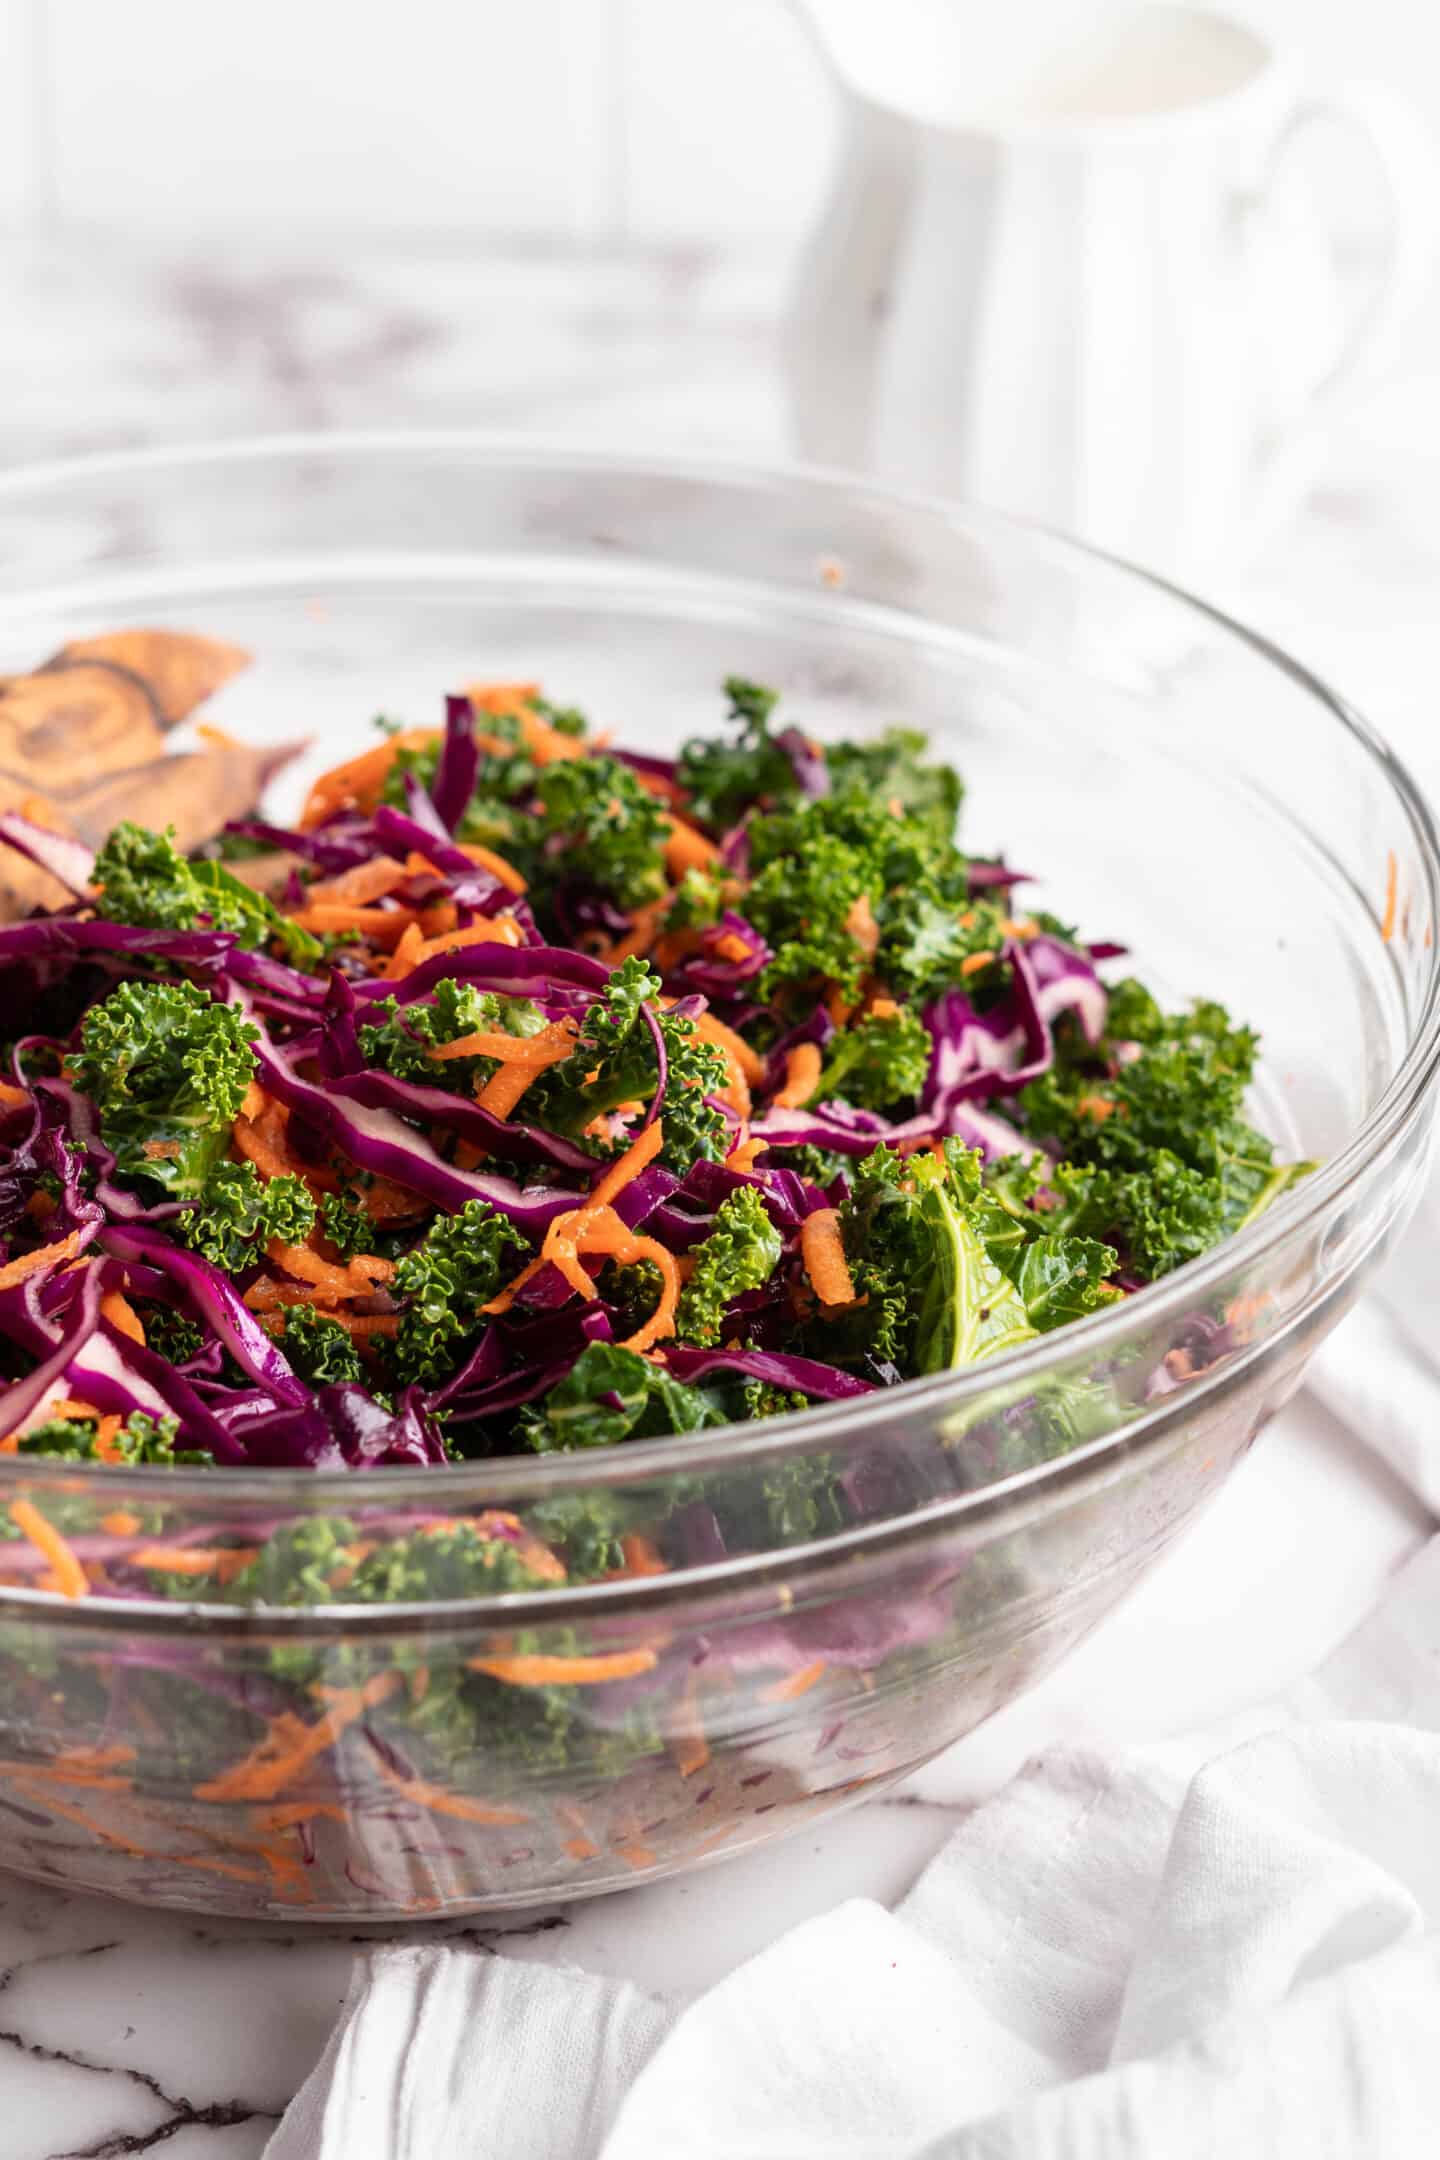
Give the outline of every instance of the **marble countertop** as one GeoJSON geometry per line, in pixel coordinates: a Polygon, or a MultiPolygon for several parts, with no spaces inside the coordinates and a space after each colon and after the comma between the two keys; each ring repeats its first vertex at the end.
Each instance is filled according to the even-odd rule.
{"type": "MultiPolygon", "coordinates": [[[[577,260],[560,253],[458,255],[419,240],[360,251],[289,242],[139,246],[99,232],[15,245],[0,260],[0,319],[24,332],[0,341],[0,464],[152,441],[359,424],[461,424],[770,456],[785,447],[771,347],[782,265],[677,251],[577,260]]],[[[1265,1696],[1305,1670],[1348,1630],[1428,1527],[1414,1502],[1303,1395],[1277,1421],[1191,1537],[1060,1673],[895,1793],[759,1854],[680,1882],[495,1927],[460,1923],[440,1932],[505,1955],[579,1963],[675,1995],[701,1988],[792,1922],[856,1893],[889,1900],[904,1890],[959,1817],[1035,1749],[1061,1740],[1145,1738],[1265,1696]],[[1227,1611],[1216,1633],[1215,1582],[1225,1581],[1227,1611]],[[1316,1565],[1329,1540],[1345,1567],[1316,1565]]],[[[7,2160],[106,2160],[159,2151],[169,2160],[252,2160],[320,2050],[343,1994],[356,1946],[374,1936],[214,1924],[59,1893],[0,1876],[0,2147],[7,2160]]],[[[1440,777],[1431,710],[1440,661],[1440,423],[1425,340],[1409,373],[1357,413],[1330,445],[1305,512],[1265,558],[1217,581],[1213,597],[1297,651],[1370,713],[1426,776],[1440,777]]]]}

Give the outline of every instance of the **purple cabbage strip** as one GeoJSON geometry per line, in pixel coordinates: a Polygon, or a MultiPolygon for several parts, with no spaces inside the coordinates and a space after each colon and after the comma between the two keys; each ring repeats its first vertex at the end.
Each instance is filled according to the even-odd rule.
{"type": "Polygon", "coordinates": [[[428,1127],[447,1129],[483,1148],[486,1153],[523,1164],[543,1164],[588,1173],[595,1168],[595,1158],[575,1142],[540,1128],[500,1119],[477,1102],[442,1089],[400,1079],[383,1072],[368,1070],[329,1078],[326,1085],[330,1095],[365,1108],[380,1109],[400,1117],[419,1119],[428,1127]]]}
{"type": "Polygon", "coordinates": [[[72,1358],[68,1370],[73,1390],[100,1410],[126,1416],[137,1410],[157,1419],[173,1414],[178,1418],[187,1445],[206,1448],[222,1462],[243,1463],[246,1457],[194,1387],[157,1355],[101,1321],[72,1358]]]}
{"type": "Polygon", "coordinates": [[[93,879],[95,856],[83,842],[52,832],[15,812],[2,812],[0,816],[0,839],[46,871],[78,898],[87,898],[93,879]]]}
{"type": "Polygon", "coordinates": [[[221,1340],[240,1366],[280,1401],[298,1405],[308,1401],[310,1392],[223,1274],[198,1255],[175,1246],[167,1239],[143,1228],[113,1226],[104,1233],[104,1248],[122,1260],[146,1263],[167,1275],[187,1309],[221,1340]]]}
{"type": "Polygon", "coordinates": [[[469,697],[449,695],[446,699],[446,718],[443,744],[430,792],[436,811],[447,831],[453,834],[474,792],[479,766],[479,749],[475,738],[474,713],[469,697]]]}
{"type": "Polygon", "coordinates": [[[325,876],[336,876],[370,861],[374,855],[367,824],[347,812],[344,818],[312,830],[279,827],[262,820],[232,820],[223,828],[226,834],[258,841],[280,852],[293,854],[311,864],[325,876]]]}
{"type": "Polygon", "coordinates": [[[123,925],[101,920],[79,921],[70,917],[56,916],[26,920],[0,929],[0,966],[26,959],[52,957],[70,958],[103,953],[143,954],[198,967],[222,965],[236,944],[232,934],[217,932],[188,932],[123,925]]]}
{"type": "Polygon", "coordinates": [[[663,1347],[666,1364],[676,1377],[686,1382],[699,1380],[715,1370],[735,1370],[787,1390],[803,1393],[817,1400],[836,1401],[874,1392],[874,1384],[825,1363],[787,1353],[720,1349],[696,1349],[667,1345],[663,1347]]]}
{"type": "Polygon", "coordinates": [[[98,1328],[101,1285],[95,1270],[85,1270],[73,1312],[69,1315],[55,1347],[23,1378],[11,1384],[0,1397],[0,1433],[8,1434],[16,1430],[34,1410],[49,1389],[64,1377],[74,1357],[98,1328]]]}
{"type": "Polygon", "coordinates": [[[668,1055],[663,1031],[658,1016],[648,1001],[641,1004],[640,1012],[651,1035],[657,1059],[657,1084],[637,1132],[643,1132],[653,1125],[659,1115],[664,1102],[668,1083],[668,1055]]]}
{"type": "Polygon", "coordinates": [[[800,793],[811,799],[826,797],[831,793],[831,778],[825,753],[822,747],[811,741],[798,727],[788,726],[773,738],[775,746],[781,750],[789,761],[800,793]]]}
{"type": "Polygon", "coordinates": [[[488,916],[504,912],[517,895],[491,872],[471,862],[448,838],[442,841],[415,819],[384,805],[374,814],[373,829],[377,845],[394,859],[403,862],[412,851],[423,854],[445,880],[455,901],[488,916]]]}
{"type": "Polygon", "coordinates": [[[608,983],[611,971],[604,964],[586,955],[548,946],[512,947],[496,943],[479,943],[434,956],[395,982],[359,981],[354,985],[360,998],[393,996],[403,1006],[427,995],[441,978],[452,977],[509,997],[527,997],[543,1003],[558,989],[600,992],[608,983]]]}
{"type": "Polygon", "coordinates": [[[545,1394],[567,1376],[588,1340],[613,1340],[613,1334],[607,1314],[598,1305],[582,1316],[580,1326],[574,1329],[574,1347],[558,1357],[510,1373],[475,1391],[447,1391],[446,1414],[452,1422],[472,1423],[513,1410],[545,1394]]]}
{"type": "Polygon", "coordinates": [[[1108,994],[1095,971],[1093,953],[1089,955],[1049,934],[1038,936],[1016,951],[1024,950],[1028,965],[1035,1006],[1044,1020],[1051,1024],[1062,1011],[1074,1011],[1088,1043],[1093,1047],[1104,1037],[1108,1010],[1108,994]]]}
{"type": "Polygon", "coordinates": [[[969,860],[966,866],[967,881],[971,895],[998,889],[1007,890],[1017,884],[1034,881],[1031,874],[1009,869],[1004,863],[969,860]]]}
{"type": "Polygon", "coordinates": [[[455,1214],[471,1199],[484,1199],[528,1234],[539,1235],[554,1217],[578,1206],[584,1196],[574,1191],[519,1187],[499,1175],[461,1171],[446,1163],[428,1141],[390,1111],[341,1102],[333,1092],[302,1080],[262,1026],[249,999],[232,984],[231,995],[257,1026],[258,1038],[255,1046],[259,1076],[268,1090],[361,1169],[389,1179],[446,1212],[455,1214]]]}

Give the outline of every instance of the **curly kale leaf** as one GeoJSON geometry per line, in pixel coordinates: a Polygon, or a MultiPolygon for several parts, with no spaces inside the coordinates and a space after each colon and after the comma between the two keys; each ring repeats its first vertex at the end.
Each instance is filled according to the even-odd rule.
{"type": "Polygon", "coordinates": [[[507,1276],[517,1268],[528,1248],[507,1219],[484,1201],[475,1198],[454,1215],[438,1217],[422,1241],[398,1261],[391,1289],[405,1304],[391,1357],[399,1381],[435,1384],[453,1371],[462,1348],[481,1326],[480,1308],[497,1294],[507,1276]]]}
{"type": "Polygon", "coordinates": [[[194,1251],[223,1272],[234,1275],[255,1263],[266,1245],[275,1240],[287,1245],[302,1244],[315,1226],[315,1204],[301,1178],[288,1174],[262,1181],[252,1162],[220,1161],[210,1172],[198,1204],[175,1221],[175,1234],[194,1251]]]}
{"type": "Polygon", "coordinates": [[[1163,1148],[1152,1152],[1144,1169],[1129,1171],[1062,1163],[1051,1172],[1051,1183],[1062,1204],[1047,1220],[1059,1232],[1101,1239],[1122,1249],[1129,1265],[1148,1279],[1163,1275],[1210,1250],[1226,1233],[1224,1198],[1219,1181],[1202,1174],[1163,1148]]]}
{"type": "MultiPolygon", "coordinates": [[[[177,1450],[175,1443],[180,1425],[177,1417],[167,1416],[158,1421],[136,1410],[123,1422],[106,1452],[106,1460],[119,1460],[130,1466],[145,1464],[153,1466],[196,1465],[213,1467],[214,1457],[203,1451],[177,1450]]],[[[24,1434],[18,1442],[18,1453],[77,1460],[95,1460],[98,1422],[59,1418],[45,1421],[24,1434]]]]}
{"type": "Polygon", "coordinates": [[[829,745],[827,760],[835,792],[857,791],[886,806],[899,805],[907,817],[920,825],[932,841],[943,846],[953,841],[964,791],[959,775],[948,765],[925,763],[927,739],[920,731],[893,729],[871,742],[829,745]]]}
{"type": "Polygon", "coordinates": [[[298,1375],[315,1386],[364,1381],[365,1374],[358,1348],[346,1329],[337,1321],[308,1306],[296,1304],[286,1308],[283,1341],[284,1354],[298,1375]]]}
{"type": "Polygon", "coordinates": [[[726,1310],[733,1299],[768,1282],[780,1260],[783,1244],[755,1187],[743,1187],[728,1195],[717,1211],[714,1228],[693,1253],[693,1269],[682,1291],[677,1312],[677,1334],[684,1339],[706,1347],[721,1342],[726,1310]]]}
{"type": "Polygon", "coordinates": [[[904,1160],[883,1146],[861,1161],[854,1171],[851,1194],[841,1208],[841,1224],[859,1304],[818,1323],[817,1350],[845,1361],[864,1355],[891,1360],[911,1375],[966,1364],[1016,1346],[1034,1333],[1020,1292],[987,1248],[984,1232],[990,1221],[983,1201],[979,1157],[950,1139],[943,1144],[943,1162],[929,1155],[904,1160]]]}
{"type": "Polygon", "coordinates": [[[76,1085],[94,1101],[106,1145],[115,1152],[118,1169],[125,1177],[151,1179],[175,1199],[201,1198],[222,1155],[255,1069],[253,1026],[238,1008],[219,1003],[188,982],[128,982],[87,1013],[71,1064],[76,1085]]]}
{"type": "Polygon", "coordinates": [[[128,821],[115,826],[97,856],[94,877],[103,894],[102,907],[106,918],[129,925],[180,930],[210,929],[232,933],[249,949],[262,950],[278,940],[296,966],[309,966],[322,956],[321,942],[281,915],[269,899],[244,883],[216,860],[189,861],[174,847],[173,828],[161,835],[128,821]]]}
{"type": "Polygon", "coordinates": [[[868,971],[914,999],[930,996],[959,979],[964,959],[999,945],[1001,912],[991,903],[970,903],[964,858],[933,826],[853,787],[843,792],[778,809],[753,819],[748,829],[754,881],[745,896],[746,915],[776,952],[762,980],[762,994],[818,982],[836,985],[852,999],[868,971]]]}
{"type": "Polygon", "coordinates": [[[605,894],[623,908],[635,908],[660,898],[665,893],[664,849],[671,825],[666,811],[628,765],[604,754],[556,761],[542,771],[535,788],[538,810],[537,852],[528,866],[534,900],[543,912],[547,894],[567,880],[577,878],[605,894]]]}
{"type": "Polygon", "coordinates": [[[347,1189],[323,1195],[320,1205],[320,1217],[324,1234],[335,1247],[342,1263],[374,1248],[375,1224],[355,1191],[347,1189]]]}
{"type": "Polygon", "coordinates": [[[869,1015],[836,1034],[830,1042],[815,1094],[820,1101],[839,1096],[855,1105],[880,1111],[917,1095],[925,1081],[931,1054],[931,1037],[915,1010],[898,1006],[893,1012],[869,1015]]]}
{"type": "Polygon", "coordinates": [[[754,804],[793,796],[798,788],[794,768],[783,748],[771,737],[769,724],[779,693],[734,675],[723,686],[730,705],[728,719],[738,732],[732,739],[694,738],[682,745],[676,776],[688,799],[688,815],[717,833],[729,829],[754,804]]]}
{"type": "Polygon", "coordinates": [[[537,1452],[547,1453],[610,1445],[620,1441],[693,1431],[725,1421],[704,1392],[675,1380],[667,1371],[636,1353],[611,1343],[588,1343],[568,1375],[537,1404],[521,1413],[516,1438],[537,1452]]]}
{"type": "Polygon", "coordinates": [[[358,1028],[360,1051],[367,1065],[380,1067],[397,1078],[470,1096],[497,1069],[495,1060],[479,1057],[432,1061],[430,1051],[478,1032],[498,1032],[526,1038],[543,1030],[546,1016],[530,1001],[482,991],[449,977],[435,984],[431,1000],[401,1007],[393,996],[370,1008],[381,1017],[358,1028]]]}
{"type": "Polygon", "coordinates": [[[615,970],[603,993],[589,1006],[574,1055],[542,1073],[526,1095],[527,1114],[545,1128],[576,1137],[597,1117],[629,1101],[650,1101],[659,1079],[654,1037],[641,1009],[649,1006],[666,1045],[668,1078],[663,1110],[665,1140],[661,1161],[681,1176],[700,1159],[722,1160],[729,1148],[731,1127],[710,1098],[720,1095],[728,1081],[724,1055],[698,1037],[693,1019],[659,1008],[660,978],[641,960],[632,957],[615,970]]]}

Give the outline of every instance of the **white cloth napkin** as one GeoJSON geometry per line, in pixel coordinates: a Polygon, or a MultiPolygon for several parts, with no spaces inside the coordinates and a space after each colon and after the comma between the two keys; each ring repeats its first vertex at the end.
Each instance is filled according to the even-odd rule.
{"type": "MultiPolygon", "coordinates": [[[[361,1962],[327,2050],[267,2147],[266,2160],[867,2160],[1194,2160],[1227,2151],[1285,2160],[1403,2160],[1434,2148],[1440,2081],[1440,1536],[1395,1576],[1378,1609],[1319,1671],[1279,1702],[1193,1737],[1105,1754],[1070,1747],[1046,1752],[968,1817],[894,1912],[862,1899],[802,1924],[689,2004],[655,2002],[626,1983],[439,1946],[379,1950],[361,1962]]],[[[1321,1352],[1311,1386],[1440,1515],[1440,1373],[1411,1314],[1417,1272],[1440,1268],[1440,1206],[1429,1200],[1383,1290],[1321,1352]]]]}

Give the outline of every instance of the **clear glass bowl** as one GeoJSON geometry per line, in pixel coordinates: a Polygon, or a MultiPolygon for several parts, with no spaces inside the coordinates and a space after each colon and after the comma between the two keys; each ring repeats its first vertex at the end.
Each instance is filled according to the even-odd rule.
{"type": "Polygon", "coordinates": [[[743,1850],[901,1776],[1024,1689],[1111,1609],[1219,1486],[1396,1233],[1424,1171],[1437,1049],[1436,837],[1406,773],[1361,721],[1301,668],[1193,600],[1062,541],[979,513],[901,499],[837,478],[423,438],[282,442],[23,472],[0,481],[0,667],[27,668],[67,637],[136,621],[197,628],[251,646],[258,662],[214,703],[217,723],[264,740],[313,735],[312,767],[334,757],[377,709],[425,720],[448,685],[479,675],[536,677],[631,742],[667,749],[715,715],[718,679],[736,669],[781,686],[807,728],[861,733],[899,720],[928,730],[970,783],[966,841],[1043,873],[1043,900],[1094,935],[1129,939],[1137,969],[1173,995],[1216,994],[1265,1034],[1256,1115],[1322,1169],[1228,1245],[1119,1307],[983,1366],[769,1424],[567,1457],[357,1476],[121,1471],[0,1458],[0,1511],[28,1496],[97,1571],[92,1594],[71,1601],[42,1586],[40,1555],[19,1537],[0,1544],[0,1789],[10,1866],[53,1881],[212,1912],[356,1920],[481,1910],[591,1894],[743,1850]],[[263,1548],[340,1513],[367,1546],[497,1510],[528,1524],[593,1505],[662,1526],[668,1573],[468,1602],[446,1599],[439,1569],[404,1603],[274,1608],[124,1594],[136,1545],[263,1548]],[[620,1658],[619,1678],[524,1688],[483,1668],[512,1656],[620,1658]]]}

